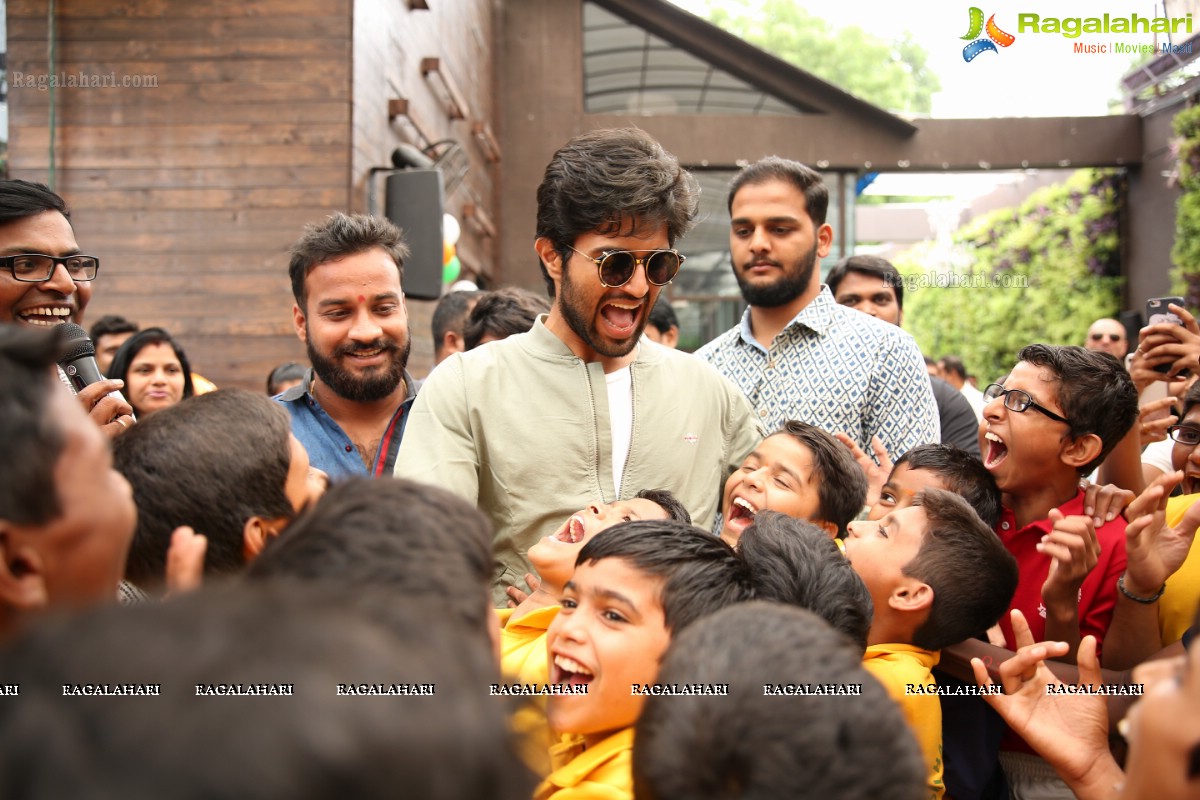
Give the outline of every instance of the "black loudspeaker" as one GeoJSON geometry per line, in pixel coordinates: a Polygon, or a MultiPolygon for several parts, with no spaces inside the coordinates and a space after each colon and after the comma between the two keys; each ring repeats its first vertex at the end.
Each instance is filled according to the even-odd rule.
{"type": "Polygon", "coordinates": [[[385,214],[388,219],[402,229],[410,254],[404,264],[403,287],[406,297],[421,300],[436,300],[441,296],[443,268],[443,188],[442,173],[437,169],[397,171],[387,177],[385,214]]]}

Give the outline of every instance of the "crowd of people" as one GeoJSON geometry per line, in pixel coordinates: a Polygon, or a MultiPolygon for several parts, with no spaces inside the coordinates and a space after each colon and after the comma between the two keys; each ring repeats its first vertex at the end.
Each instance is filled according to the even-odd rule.
{"type": "Polygon", "coordinates": [[[79,324],[104,271],[76,242],[65,200],[38,183],[0,181],[0,743],[0,796],[186,797],[673,798],[1186,798],[1200,796],[1200,645],[1192,645],[1200,599],[1200,354],[1200,327],[1185,307],[1139,331],[1135,350],[1121,322],[1097,320],[1084,344],[1030,342],[981,390],[954,354],[923,354],[902,326],[904,280],[882,257],[845,257],[823,281],[817,265],[834,242],[820,173],[774,155],[744,167],[729,186],[730,261],[747,308],[739,323],[692,354],[675,349],[680,327],[663,292],[685,264],[677,248],[697,217],[697,181],[646,132],[626,128],[579,134],[552,156],[538,189],[534,243],[548,297],[516,288],[446,293],[432,316],[436,366],[422,382],[408,372],[411,335],[404,293],[405,234],[382,217],[339,213],[306,227],[289,254],[294,327],[309,359],[272,370],[265,392],[211,386],[168,331],[106,316],[91,327],[98,379],[80,384],[64,354],[68,323],[79,324]]]}

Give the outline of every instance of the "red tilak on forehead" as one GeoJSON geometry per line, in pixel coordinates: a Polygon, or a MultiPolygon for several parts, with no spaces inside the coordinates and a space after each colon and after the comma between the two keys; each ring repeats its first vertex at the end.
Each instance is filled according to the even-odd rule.
{"type": "Polygon", "coordinates": [[[363,295],[359,295],[358,298],[358,302],[360,303],[365,302],[365,298],[363,295]]]}

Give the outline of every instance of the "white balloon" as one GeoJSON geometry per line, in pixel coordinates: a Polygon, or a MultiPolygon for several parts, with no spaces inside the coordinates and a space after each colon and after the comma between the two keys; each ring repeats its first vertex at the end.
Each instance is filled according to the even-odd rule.
{"type": "Polygon", "coordinates": [[[461,234],[460,222],[450,213],[445,213],[443,217],[443,237],[444,243],[452,246],[457,244],[461,234]]]}

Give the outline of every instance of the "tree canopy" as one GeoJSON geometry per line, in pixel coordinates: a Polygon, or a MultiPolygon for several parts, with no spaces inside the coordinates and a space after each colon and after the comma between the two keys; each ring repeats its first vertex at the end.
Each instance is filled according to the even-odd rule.
{"type": "Polygon", "coordinates": [[[700,15],[724,30],[867,101],[893,112],[926,115],[931,112],[932,95],[941,89],[939,79],[928,67],[926,53],[907,31],[890,41],[873,36],[857,26],[836,29],[828,22],[807,12],[792,0],[704,0],[700,15]]]}

